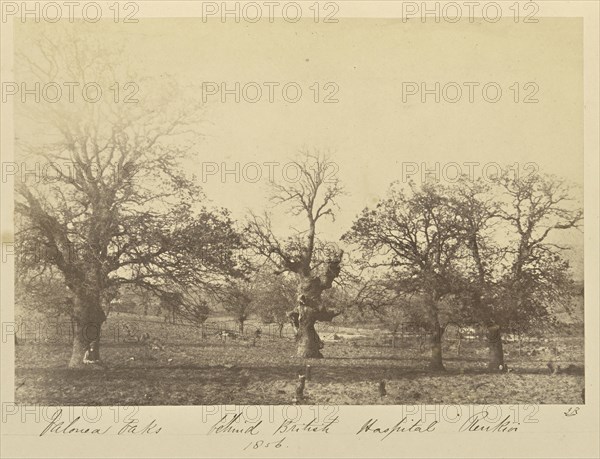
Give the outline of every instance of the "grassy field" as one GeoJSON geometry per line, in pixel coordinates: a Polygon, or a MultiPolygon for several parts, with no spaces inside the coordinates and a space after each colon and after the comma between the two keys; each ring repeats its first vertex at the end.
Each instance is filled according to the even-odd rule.
{"type": "MultiPolygon", "coordinates": [[[[431,403],[454,404],[512,404],[519,403],[554,404],[581,404],[584,384],[583,365],[583,339],[575,338],[560,341],[562,346],[558,355],[552,354],[547,346],[533,356],[529,355],[539,344],[527,344],[518,356],[515,344],[507,343],[507,362],[512,371],[507,374],[490,374],[486,372],[486,350],[483,342],[462,343],[460,356],[453,342],[445,343],[445,363],[447,370],[443,375],[427,372],[427,347],[420,350],[417,342],[401,341],[396,348],[380,345],[374,334],[371,345],[365,345],[368,341],[352,341],[352,331],[337,329],[344,338],[332,342],[331,334],[323,333],[328,342],[323,352],[326,358],[310,361],[296,357],[293,339],[230,340],[225,343],[212,334],[202,337],[199,329],[158,323],[150,335],[159,337],[162,329],[162,349],[152,349],[150,345],[106,338],[101,348],[104,365],[78,370],[67,370],[70,348],[67,342],[21,342],[16,348],[16,402],[29,404],[126,405],[291,404],[295,394],[295,386],[307,363],[312,366],[311,379],[306,385],[306,404],[412,404],[431,403]],[[549,358],[564,367],[574,363],[577,367],[573,374],[550,374],[546,366],[549,358]],[[387,397],[379,397],[377,383],[386,380],[387,397]]],[[[145,329],[151,329],[152,325],[144,324],[145,329]]]]}

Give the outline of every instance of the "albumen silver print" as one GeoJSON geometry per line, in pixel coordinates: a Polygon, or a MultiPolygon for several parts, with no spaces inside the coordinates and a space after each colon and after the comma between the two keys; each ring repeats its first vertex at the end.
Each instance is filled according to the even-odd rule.
{"type": "Polygon", "coordinates": [[[158,2],[2,2],[2,455],[15,457],[594,457],[598,452],[598,226],[598,5],[592,2],[303,2],[158,2]]]}

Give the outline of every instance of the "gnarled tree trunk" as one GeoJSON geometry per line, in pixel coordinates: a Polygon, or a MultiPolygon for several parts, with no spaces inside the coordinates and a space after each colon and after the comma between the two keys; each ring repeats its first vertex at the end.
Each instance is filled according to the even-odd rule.
{"type": "Polygon", "coordinates": [[[75,321],[73,345],[71,358],[69,364],[70,369],[84,366],[83,360],[85,353],[89,349],[91,344],[94,343],[94,351],[89,354],[90,360],[100,360],[100,354],[99,350],[100,342],[101,327],[106,318],[104,311],[102,310],[100,296],[98,293],[80,293],[76,294],[74,301],[74,315],[75,321]]]}
{"type": "Polygon", "coordinates": [[[300,313],[294,311],[289,314],[296,332],[297,348],[297,356],[307,358],[322,358],[323,356],[320,351],[324,346],[323,342],[320,338],[315,328],[315,323],[318,321],[331,322],[333,318],[340,314],[339,312],[333,312],[322,309],[316,310],[300,305],[299,307],[300,313]]]}
{"type": "Polygon", "coordinates": [[[322,358],[323,356],[320,351],[321,347],[321,340],[315,328],[316,318],[314,313],[309,312],[309,313],[302,315],[300,319],[296,337],[298,346],[297,349],[297,356],[305,358],[322,358]]]}
{"type": "Polygon", "coordinates": [[[336,257],[325,265],[323,273],[317,274],[308,269],[308,263],[300,274],[302,280],[299,289],[298,304],[296,310],[288,314],[296,331],[297,349],[297,356],[307,358],[322,358],[323,356],[320,351],[323,347],[323,343],[315,329],[315,322],[320,321],[331,322],[334,317],[338,316],[340,312],[328,311],[321,301],[322,292],[331,288],[334,280],[340,273],[340,265],[343,252],[339,251],[336,257]]]}

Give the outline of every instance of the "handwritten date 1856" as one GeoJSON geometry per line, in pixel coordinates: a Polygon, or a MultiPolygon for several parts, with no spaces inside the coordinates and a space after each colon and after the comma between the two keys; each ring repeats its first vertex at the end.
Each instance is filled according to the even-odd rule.
{"type": "Polygon", "coordinates": [[[253,449],[276,448],[282,448],[283,444],[287,437],[284,437],[278,441],[268,442],[262,441],[264,440],[253,441],[247,444],[242,450],[253,449]]]}

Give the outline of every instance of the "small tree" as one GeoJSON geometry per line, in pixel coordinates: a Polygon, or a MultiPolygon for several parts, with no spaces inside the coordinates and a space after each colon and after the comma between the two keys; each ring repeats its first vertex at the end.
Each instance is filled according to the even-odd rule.
{"type": "Polygon", "coordinates": [[[240,333],[244,334],[244,325],[254,311],[256,304],[250,284],[246,281],[240,280],[238,281],[232,281],[225,285],[219,295],[222,301],[223,308],[232,315],[239,325],[240,333]]]}
{"type": "Polygon", "coordinates": [[[296,280],[292,277],[285,274],[277,275],[266,269],[260,272],[254,282],[255,286],[253,293],[256,313],[264,324],[277,324],[279,337],[283,338],[283,329],[285,324],[289,322],[288,312],[295,307],[298,286],[296,280]]]}

